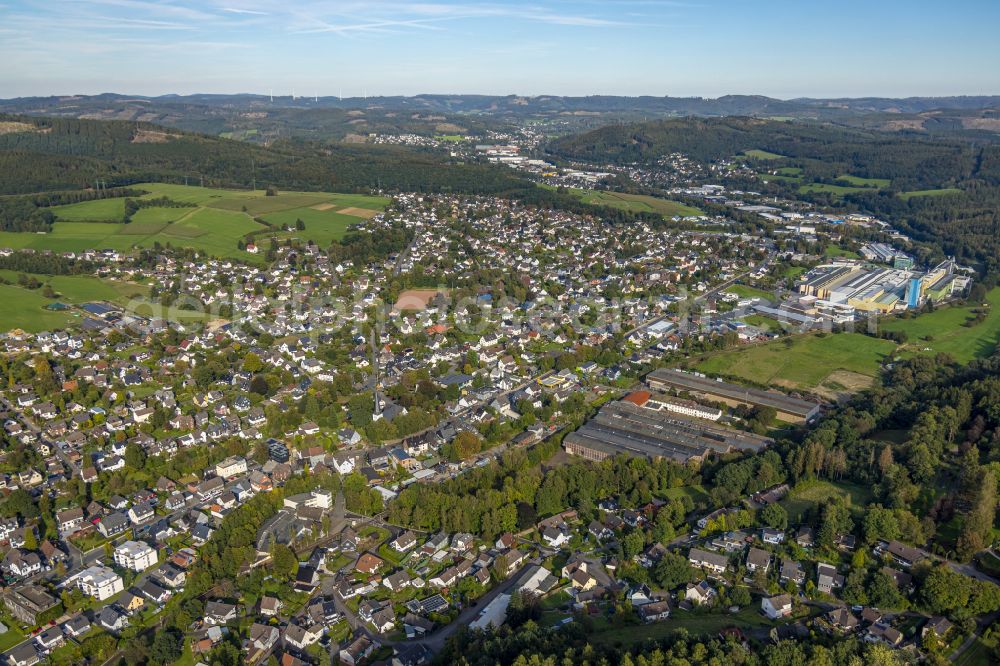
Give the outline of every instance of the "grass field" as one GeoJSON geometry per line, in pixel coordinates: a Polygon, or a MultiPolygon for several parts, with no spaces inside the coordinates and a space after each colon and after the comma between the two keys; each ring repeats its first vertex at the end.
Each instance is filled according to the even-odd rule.
{"type": "Polygon", "coordinates": [[[168,197],[174,200],[194,204],[191,208],[152,207],[139,210],[128,225],[118,223],[124,217],[124,199],[102,199],[52,208],[59,219],[48,234],[0,232],[0,247],[77,252],[89,249],[113,249],[124,251],[139,247],[151,247],[156,243],[199,250],[215,256],[238,258],[247,261],[261,261],[260,257],[238,250],[237,242],[248,233],[268,229],[253,220],[253,216],[261,216],[278,224],[290,217],[291,225],[299,216],[307,223],[307,233],[304,238],[326,245],[342,237],[347,227],[385,208],[389,202],[388,198],[354,194],[283,192],[269,198],[264,191],[221,190],[170,184],[148,183],[133,186],[150,192],[142,198],[168,197]]]}
{"type": "Polygon", "coordinates": [[[904,199],[908,199],[912,197],[931,196],[939,196],[955,194],[961,194],[962,190],[955,188],[942,188],[938,189],[934,189],[911,191],[899,193],[899,196],[904,199]]]}
{"type": "Polygon", "coordinates": [[[865,191],[871,189],[867,187],[847,186],[823,183],[809,183],[798,188],[798,192],[803,194],[814,193],[820,193],[827,192],[839,197],[848,194],[865,191]]]}
{"type": "Polygon", "coordinates": [[[760,177],[764,182],[778,181],[793,184],[801,183],[801,176],[774,174],[761,174],[760,177]]]}
{"type": "Polygon", "coordinates": [[[779,332],[783,330],[781,324],[775,319],[761,315],[753,314],[753,315],[744,316],[740,320],[752,326],[754,326],[767,331],[779,332]]]}
{"type": "Polygon", "coordinates": [[[780,341],[753,347],[739,348],[708,356],[696,364],[695,369],[709,374],[726,376],[759,384],[767,384],[795,389],[817,389],[832,373],[843,372],[869,379],[875,376],[884,358],[893,352],[895,344],[887,340],[881,340],[854,333],[821,336],[810,334],[789,338],[790,342],[780,341]]]}
{"type": "Polygon", "coordinates": [[[909,340],[900,351],[917,353],[926,350],[930,353],[946,352],[962,363],[991,355],[1000,340],[1000,288],[995,288],[986,296],[991,308],[985,321],[972,327],[965,327],[962,323],[975,316],[972,312],[973,307],[943,307],[912,319],[892,319],[879,323],[882,328],[889,331],[906,331],[909,340]]]}
{"type": "Polygon", "coordinates": [[[102,199],[52,207],[51,212],[56,215],[58,219],[66,221],[97,221],[102,220],[119,221],[123,220],[125,212],[124,205],[124,198],[113,198],[109,199],[102,199]]]}
{"type": "Polygon", "coordinates": [[[49,311],[42,308],[51,303],[51,299],[44,298],[39,290],[27,290],[13,285],[0,285],[0,330],[5,331],[17,328],[23,329],[29,332],[36,332],[65,327],[67,323],[79,319],[79,315],[75,313],[49,311]]]}
{"type": "Polygon", "coordinates": [[[801,522],[807,512],[819,504],[824,503],[835,497],[845,498],[852,507],[862,508],[871,501],[872,495],[870,490],[860,485],[845,483],[833,483],[825,481],[810,481],[801,484],[790,491],[788,495],[779,502],[788,513],[790,523],[795,524],[801,522]]]}
{"type": "Polygon", "coordinates": [[[840,257],[845,257],[849,258],[860,259],[860,255],[856,252],[833,245],[828,245],[824,251],[824,256],[829,258],[840,257]]]}
{"type": "Polygon", "coordinates": [[[774,295],[766,291],[749,286],[740,284],[735,284],[727,287],[725,291],[734,293],[743,298],[761,298],[768,301],[772,301],[775,299],[774,295]]]}
{"type": "Polygon", "coordinates": [[[656,640],[668,637],[679,629],[684,629],[696,636],[715,636],[722,629],[735,626],[745,630],[777,625],[768,620],[752,605],[734,614],[724,612],[710,613],[699,613],[674,610],[666,621],[649,624],[615,626],[606,621],[600,622],[595,621],[595,630],[588,636],[594,643],[609,645],[621,644],[630,645],[648,640],[656,640]]]}
{"type": "Polygon", "coordinates": [[[279,227],[294,226],[297,220],[301,219],[305,225],[305,231],[297,231],[293,234],[305,240],[312,240],[320,246],[325,247],[335,240],[341,240],[350,226],[359,224],[360,218],[327,210],[319,210],[309,207],[301,207],[263,215],[262,219],[279,227]]]}
{"type": "Polygon", "coordinates": [[[190,214],[197,209],[189,208],[161,207],[151,207],[149,208],[142,208],[132,215],[132,221],[129,226],[145,224],[156,225],[164,225],[178,220],[190,214]]]}
{"type": "Polygon", "coordinates": [[[698,216],[704,214],[701,210],[673,201],[650,196],[603,191],[590,191],[582,194],[581,200],[587,204],[608,206],[636,212],[657,212],[666,217],[681,216],[698,216]]]}
{"type": "Polygon", "coordinates": [[[90,275],[56,276],[34,275],[38,279],[49,284],[58,295],[54,300],[42,296],[42,289],[28,290],[16,285],[17,272],[8,270],[0,270],[0,276],[16,284],[0,285],[0,330],[5,331],[15,328],[21,328],[27,331],[34,332],[62,327],[81,318],[80,313],[71,310],[63,311],[51,311],[43,308],[54,302],[76,305],[92,301],[108,301],[125,305],[134,297],[148,295],[149,290],[147,286],[102,279],[90,275]]]}
{"type": "Polygon", "coordinates": [[[871,178],[867,178],[847,174],[839,176],[836,180],[839,182],[845,182],[852,186],[867,188],[884,188],[889,186],[891,182],[889,179],[871,178]]]}
{"type": "Polygon", "coordinates": [[[748,150],[737,157],[745,157],[760,160],[775,160],[784,158],[785,156],[764,150],[756,149],[748,150]]]}

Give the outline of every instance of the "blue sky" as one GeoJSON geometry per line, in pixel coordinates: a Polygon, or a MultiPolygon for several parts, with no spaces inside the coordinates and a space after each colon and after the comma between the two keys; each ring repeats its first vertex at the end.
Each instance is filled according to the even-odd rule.
{"type": "Polygon", "coordinates": [[[261,92],[356,96],[361,95],[435,93],[718,96],[731,93],[794,97],[1000,94],[1000,0],[883,0],[819,2],[815,0],[516,0],[494,2],[435,0],[413,2],[362,0],[0,0],[0,97],[109,92],[145,94],[212,92],[261,92]]]}

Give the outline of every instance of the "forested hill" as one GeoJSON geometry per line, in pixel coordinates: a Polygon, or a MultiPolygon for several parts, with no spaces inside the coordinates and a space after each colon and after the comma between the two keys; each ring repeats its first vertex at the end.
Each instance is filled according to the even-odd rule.
{"type": "Polygon", "coordinates": [[[391,147],[332,147],[300,142],[290,142],[269,148],[133,122],[0,116],[0,195],[92,187],[100,179],[110,187],[144,181],[201,182],[210,186],[248,188],[256,178],[257,185],[274,185],[288,189],[348,191],[368,191],[379,186],[388,190],[426,191],[501,192],[526,187],[510,171],[483,166],[452,164],[438,154],[391,147]]]}
{"type": "Polygon", "coordinates": [[[553,157],[605,163],[649,163],[675,151],[705,162],[713,162],[753,151],[772,153],[766,161],[750,160],[763,173],[782,167],[796,168],[803,176],[790,182],[773,179],[721,179],[739,189],[753,189],[774,195],[809,199],[820,205],[866,211],[889,221],[919,241],[934,243],[946,254],[980,266],[987,273],[1000,274],[1000,143],[978,139],[936,138],[915,132],[887,133],[812,122],[789,122],[734,117],[709,119],[685,118],[605,127],[598,130],[557,139],[546,147],[553,157]],[[853,188],[840,197],[828,191],[802,191],[804,183],[834,183],[846,174],[867,179],[883,179],[888,184],[878,188],[853,188]],[[942,196],[906,197],[901,192],[938,191],[942,196]]]}
{"type": "Polygon", "coordinates": [[[931,138],[917,133],[884,133],[821,123],[776,121],[742,117],[708,119],[688,118],[609,126],[585,133],[563,137],[550,143],[547,148],[549,153],[558,157],[621,163],[648,162],[670,153],[679,152],[706,162],[729,158],[749,150],[762,150],[794,160],[815,160],[863,177],[902,179],[913,185],[939,186],[943,182],[974,178],[980,166],[981,153],[1000,156],[1000,146],[985,141],[977,143],[968,140],[931,138]]]}

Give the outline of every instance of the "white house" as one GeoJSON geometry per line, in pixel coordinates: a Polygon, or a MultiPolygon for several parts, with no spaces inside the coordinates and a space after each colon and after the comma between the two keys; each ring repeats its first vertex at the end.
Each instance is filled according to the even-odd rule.
{"type": "Polygon", "coordinates": [[[216,464],[216,475],[223,478],[231,478],[246,473],[248,469],[246,459],[241,456],[231,456],[216,464]]]}
{"type": "Polygon", "coordinates": [[[124,587],[121,577],[109,568],[98,565],[94,565],[82,571],[77,578],[77,585],[84,593],[94,597],[100,601],[105,600],[123,591],[124,587]]]}
{"type": "Polygon", "coordinates": [[[145,542],[130,541],[125,542],[117,547],[114,551],[113,556],[114,562],[120,566],[136,571],[142,571],[156,564],[157,562],[157,552],[145,542]]]}
{"type": "Polygon", "coordinates": [[[761,610],[769,619],[774,620],[791,615],[792,609],[792,601],[790,595],[786,594],[782,594],[772,597],[764,597],[761,601],[761,610]]]}

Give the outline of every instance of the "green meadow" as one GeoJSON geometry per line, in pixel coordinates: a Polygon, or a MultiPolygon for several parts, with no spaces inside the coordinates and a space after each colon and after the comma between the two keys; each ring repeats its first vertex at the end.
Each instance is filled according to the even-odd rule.
{"type": "Polygon", "coordinates": [[[837,178],[837,182],[845,182],[852,186],[867,188],[884,188],[889,186],[891,181],[889,179],[871,178],[867,178],[851,175],[842,175],[837,178]]]}
{"type": "Polygon", "coordinates": [[[993,288],[986,297],[991,308],[984,322],[968,327],[962,324],[975,317],[973,309],[982,305],[977,303],[966,307],[943,307],[912,319],[890,319],[879,324],[884,331],[906,331],[908,342],[901,348],[901,352],[947,353],[962,363],[991,355],[1000,341],[1000,288],[993,288]]]}
{"type": "Polygon", "coordinates": [[[581,200],[588,204],[608,206],[636,212],[656,212],[666,217],[681,216],[698,216],[704,214],[701,210],[678,202],[651,196],[605,191],[588,191],[581,196],[581,200]]]}
{"type": "Polygon", "coordinates": [[[876,375],[883,360],[894,352],[896,344],[857,333],[844,333],[821,336],[814,334],[801,335],[757,346],[742,347],[710,355],[699,361],[694,368],[700,372],[743,380],[760,385],[771,385],[806,390],[818,388],[832,373],[840,371],[871,378],[876,375]]]}
{"type": "MultiPolygon", "coordinates": [[[[130,224],[123,224],[124,199],[103,199],[53,207],[57,220],[50,234],[0,232],[0,247],[75,252],[91,249],[113,249],[122,251],[159,245],[193,249],[213,256],[234,258],[250,261],[261,261],[260,257],[238,249],[238,241],[255,232],[265,232],[294,222],[299,218],[306,222],[308,234],[303,238],[323,244],[342,238],[347,228],[385,209],[390,199],[365,195],[310,192],[280,192],[275,196],[267,196],[265,191],[223,190],[171,184],[147,183],[133,186],[149,193],[141,198],[168,197],[173,200],[193,204],[185,208],[162,207],[143,208],[135,213],[130,224]],[[267,225],[256,221],[255,216],[264,219],[267,225]]],[[[276,236],[283,238],[289,236],[279,229],[274,229],[276,236]]]]}
{"type": "Polygon", "coordinates": [[[941,188],[937,189],[933,189],[912,191],[898,193],[902,199],[908,199],[912,197],[935,196],[941,196],[955,194],[960,194],[962,190],[955,188],[941,188]]]}
{"type": "Polygon", "coordinates": [[[759,160],[775,160],[784,158],[785,156],[775,153],[759,149],[746,150],[745,152],[736,157],[744,157],[759,160]]]}

